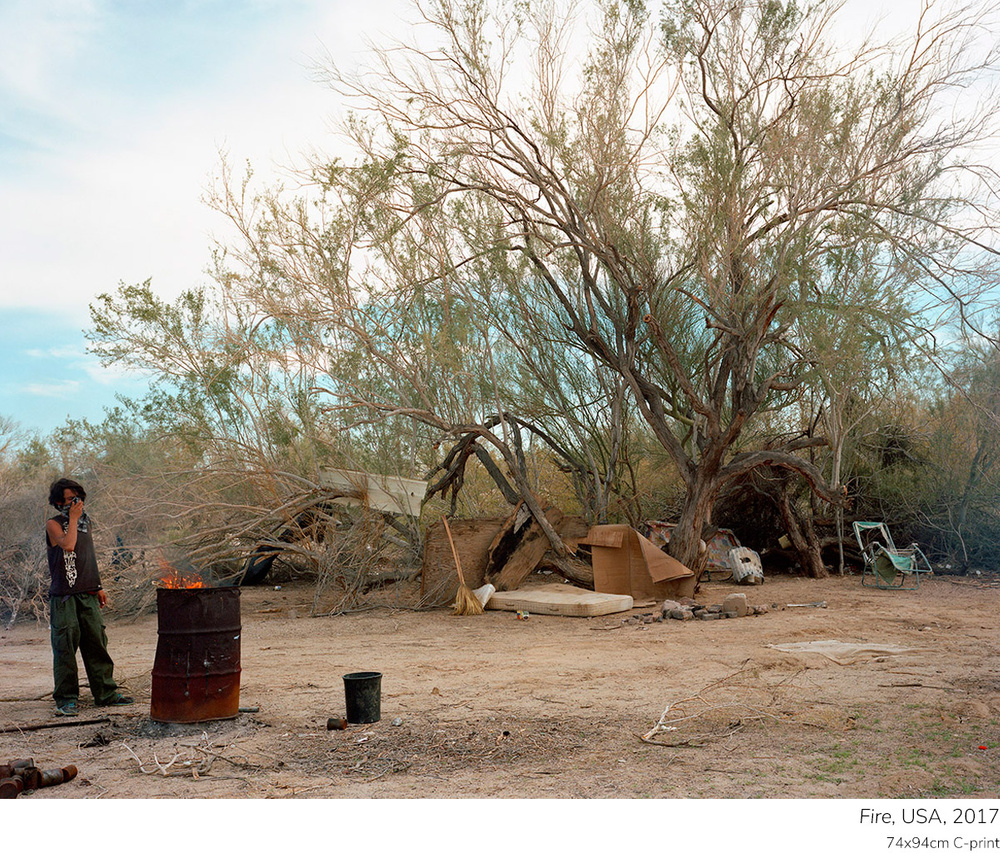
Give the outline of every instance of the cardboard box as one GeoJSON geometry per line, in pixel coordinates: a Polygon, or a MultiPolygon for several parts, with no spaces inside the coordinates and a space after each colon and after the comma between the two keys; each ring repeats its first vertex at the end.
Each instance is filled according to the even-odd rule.
{"type": "Polygon", "coordinates": [[[696,582],[694,572],[662,551],[628,525],[600,525],[591,528],[582,543],[592,547],[595,592],[631,595],[635,601],[652,599],[659,600],[693,596],[696,582]]]}

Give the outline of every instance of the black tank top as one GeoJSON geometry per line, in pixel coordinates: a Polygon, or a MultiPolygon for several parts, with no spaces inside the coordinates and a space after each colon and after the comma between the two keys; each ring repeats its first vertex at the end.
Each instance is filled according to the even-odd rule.
{"type": "MultiPolygon", "coordinates": [[[[92,525],[85,512],[77,522],[77,539],[74,551],[67,551],[60,547],[51,544],[46,532],[47,553],[50,575],[49,596],[60,596],[98,591],[102,589],[91,532],[92,525]]],[[[69,521],[68,516],[61,514],[53,518],[66,533],[69,521]]]]}

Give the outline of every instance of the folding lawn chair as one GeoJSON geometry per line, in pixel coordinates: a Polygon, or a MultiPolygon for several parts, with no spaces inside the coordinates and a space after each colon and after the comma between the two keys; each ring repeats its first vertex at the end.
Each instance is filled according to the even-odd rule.
{"type": "Polygon", "coordinates": [[[904,548],[896,548],[886,524],[879,522],[853,522],[853,529],[864,560],[861,584],[874,586],[881,589],[918,589],[920,574],[933,574],[932,569],[927,559],[916,543],[904,548]]]}

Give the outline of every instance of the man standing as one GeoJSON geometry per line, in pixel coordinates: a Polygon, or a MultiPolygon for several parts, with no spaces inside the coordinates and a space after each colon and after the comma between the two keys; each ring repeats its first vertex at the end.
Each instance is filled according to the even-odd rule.
{"type": "Polygon", "coordinates": [[[84,509],[86,493],[79,483],[63,477],[50,486],[49,502],[60,513],[47,521],[46,527],[50,584],[50,616],[56,714],[62,716],[78,715],[79,686],[76,653],[80,651],[95,703],[99,706],[118,706],[131,704],[135,700],[119,693],[113,677],[113,662],[107,650],[107,638],[101,610],[107,603],[107,596],[102,587],[91,532],[91,523],[84,509]]]}

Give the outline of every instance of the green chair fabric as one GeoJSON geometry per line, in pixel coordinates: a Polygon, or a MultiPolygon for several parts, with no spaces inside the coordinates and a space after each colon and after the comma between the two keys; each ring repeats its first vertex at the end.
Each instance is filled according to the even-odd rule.
{"type": "Polygon", "coordinates": [[[920,575],[934,573],[927,558],[915,543],[903,548],[896,547],[886,524],[879,522],[860,522],[853,522],[853,528],[864,562],[861,584],[874,586],[881,589],[918,589],[920,575]]]}

